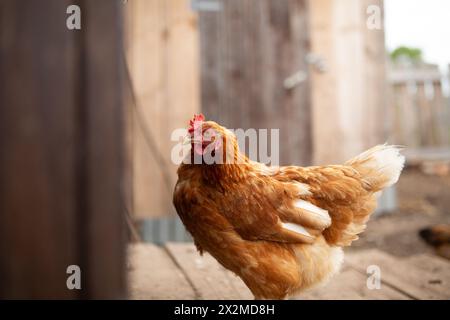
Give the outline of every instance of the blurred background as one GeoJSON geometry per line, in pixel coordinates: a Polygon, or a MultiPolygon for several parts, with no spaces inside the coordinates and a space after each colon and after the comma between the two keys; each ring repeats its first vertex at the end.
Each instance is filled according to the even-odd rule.
{"type": "Polygon", "coordinates": [[[186,127],[193,114],[201,112],[207,117],[229,128],[280,129],[280,164],[308,165],[340,163],[370,147],[385,142],[406,146],[407,167],[396,187],[387,191],[381,199],[377,213],[353,250],[377,248],[399,257],[436,252],[419,237],[419,230],[433,225],[450,223],[450,100],[449,96],[450,44],[449,2],[443,0],[137,0],[19,1],[0,1],[0,175],[0,297],[21,297],[106,298],[126,296],[126,242],[145,242],[160,245],[170,242],[192,242],[171,205],[177,165],[171,162],[171,151],[177,142],[170,139],[174,129],[186,127]],[[77,262],[85,271],[84,292],[65,291],[65,266],[77,262]],[[66,29],[67,7],[72,4],[81,7],[81,30],[66,29]]]}
{"type": "MultiPolygon", "coordinates": [[[[340,163],[376,144],[387,142],[407,146],[408,166],[396,190],[389,190],[381,200],[378,213],[397,213],[391,219],[401,219],[405,226],[417,218],[406,240],[409,250],[423,250],[415,232],[422,226],[448,218],[450,139],[449,75],[450,49],[443,40],[449,37],[450,26],[445,16],[449,4],[444,1],[361,1],[225,1],[213,0],[183,1],[134,1],[126,5],[128,57],[140,112],[133,116],[132,144],[133,160],[133,216],[142,239],[150,242],[189,241],[171,203],[172,189],[176,179],[176,166],[170,162],[170,151],[176,142],[168,142],[171,133],[175,128],[184,127],[194,112],[203,112],[207,117],[231,128],[280,128],[280,163],[304,165],[340,163]],[[148,135],[152,135],[153,143],[148,143],[148,135]]],[[[389,243],[390,250],[402,251],[406,248],[393,246],[389,243]]]]}

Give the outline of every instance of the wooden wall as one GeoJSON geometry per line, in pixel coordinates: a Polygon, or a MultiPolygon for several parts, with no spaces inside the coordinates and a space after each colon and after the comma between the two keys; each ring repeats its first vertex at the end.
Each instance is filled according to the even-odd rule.
{"type": "Polygon", "coordinates": [[[0,1],[0,225],[0,298],[122,298],[126,295],[125,272],[125,240],[122,189],[123,176],[122,73],[122,6],[120,1],[101,0],[93,1],[76,1],[82,11],[82,30],[72,32],[66,28],[66,8],[75,1],[52,0],[0,1]],[[68,290],[66,283],[68,265],[78,265],[81,269],[81,290],[68,290]]]}
{"type": "Polygon", "coordinates": [[[133,196],[134,214],[138,218],[167,216],[174,213],[171,202],[172,188],[176,180],[176,167],[170,160],[171,147],[170,134],[174,128],[184,127],[194,112],[203,111],[207,118],[215,120],[230,128],[280,128],[280,163],[304,165],[342,162],[371,146],[385,142],[387,137],[384,30],[369,30],[366,25],[368,5],[376,4],[383,10],[383,0],[280,0],[233,0],[208,2],[218,4],[217,10],[192,11],[188,0],[132,0],[126,4],[127,28],[127,54],[139,106],[132,119],[133,196]],[[285,81],[296,73],[305,78],[290,89],[286,88],[285,81]],[[323,71],[309,63],[311,55],[323,58],[326,67],[323,71]],[[156,147],[149,147],[148,135],[154,139],[156,147]]]}
{"type": "Polygon", "coordinates": [[[308,70],[306,56],[309,51],[308,8],[306,0],[282,0],[278,1],[260,0],[232,0],[220,2],[223,7],[218,11],[204,11],[200,13],[201,67],[202,108],[207,118],[213,119],[230,128],[280,129],[280,164],[310,165],[312,153],[310,94],[308,78],[289,90],[284,86],[285,80],[299,71],[307,76],[308,70]]]}
{"type": "Polygon", "coordinates": [[[386,80],[384,38],[384,29],[368,29],[366,23],[368,16],[366,9],[370,5],[378,5],[383,13],[383,0],[310,0],[310,25],[313,52],[323,58],[327,67],[326,72],[314,72],[312,79],[312,102],[313,106],[312,121],[314,141],[314,163],[319,164],[343,162],[367,148],[386,141],[388,132],[387,123],[386,80]]]}
{"type": "MultiPolygon", "coordinates": [[[[133,180],[133,211],[136,218],[155,217],[173,214],[172,194],[176,179],[176,165],[171,162],[171,150],[175,143],[170,141],[172,130],[179,128],[186,128],[188,121],[199,109],[199,67],[197,17],[191,9],[189,0],[133,0],[126,3],[127,57],[138,104],[138,110],[134,110],[131,127],[133,180]],[[154,147],[149,146],[151,139],[155,141],[154,147]]],[[[128,108],[133,108],[130,102],[128,108]]]]}

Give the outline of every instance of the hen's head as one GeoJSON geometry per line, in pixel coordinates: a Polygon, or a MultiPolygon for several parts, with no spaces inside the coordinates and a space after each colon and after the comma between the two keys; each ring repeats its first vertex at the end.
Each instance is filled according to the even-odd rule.
{"type": "Polygon", "coordinates": [[[210,156],[219,159],[219,163],[230,163],[235,160],[238,152],[238,146],[236,137],[231,131],[213,121],[206,121],[202,113],[198,115],[194,115],[193,119],[190,120],[188,130],[188,137],[192,147],[192,152],[201,157],[210,156]]]}

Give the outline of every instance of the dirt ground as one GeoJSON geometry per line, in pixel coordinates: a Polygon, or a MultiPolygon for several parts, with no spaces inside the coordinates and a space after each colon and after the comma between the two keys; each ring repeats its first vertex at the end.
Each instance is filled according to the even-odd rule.
{"type": "Polygon", "coordinates": [[[407,168],[404,171],[397,185],[398,205],[398,209],[393,212],[379,215],[371,218],[367,226],[367,230],[361,235],[359,240],[353,243],[350,250],[354,250],[372,248],[377,248],[397,256],[403,257],[420,253],[434,253],[433,249],[426,245],[418,235],[419,230],[425,227],[440,223],[450,223],[450,175],[441,176],[426,174],[417,168],[407,168]]]}

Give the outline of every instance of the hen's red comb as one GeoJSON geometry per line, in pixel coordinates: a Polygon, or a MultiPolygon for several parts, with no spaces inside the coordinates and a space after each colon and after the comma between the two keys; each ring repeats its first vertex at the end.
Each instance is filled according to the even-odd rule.
{"type": "Polygon", "coordinates": [[[199,126],[205,119],[204,115],[202,114],[198,114],[200,115],[194,115],[193,120],[192,118],[189,122],[189,125],[188,132],[191,133],[193,132],[195,128],[199,126]]]}

